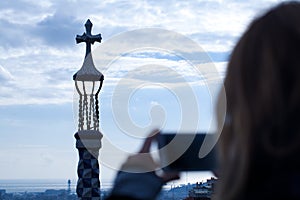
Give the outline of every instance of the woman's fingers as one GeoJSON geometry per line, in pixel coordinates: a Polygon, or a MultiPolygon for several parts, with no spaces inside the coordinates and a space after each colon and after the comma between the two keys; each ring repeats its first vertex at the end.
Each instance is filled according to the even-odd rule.
{"type": "Polygon", "coordinates": [[[148,136],[144,142],[144,144],[142,146],[141,151],[140,149],[139,153],[148,153],[150,152],[150,148],[153,140],[156,139],[157,135],[158,135],[159,131],[160,130],[156,129],[152,131],[148,136]]]}
{"type": "MultiPolygon", "coordinates": [[[[150,153],[149,154],[151,146],[152,142],[152,141],[156,139],[158,134],[159,134],[159,130],[155,130],[151,131],[151,132],[145,140],[139,152],[136,154],[129,156],[127,160],[123,165],[121,169],[123,170],[121,171],[125,171],[133,173],[143,173],[148,172],[155,171],[159,166],[153,159],[150,153]]],[[[157,177],[160,177],[164,183],[174,180],[176,180],[180,178],[178,172],[164,172],[157,177]]]]}

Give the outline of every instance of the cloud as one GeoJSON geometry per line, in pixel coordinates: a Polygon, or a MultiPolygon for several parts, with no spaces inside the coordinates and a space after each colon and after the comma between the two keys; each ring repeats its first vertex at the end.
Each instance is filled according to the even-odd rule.
{"type": "Polygon", "coordinates": [[[0,4],[0,19],[5,19],[5,20],[17,25],[32,25],[39,21],[51,13],[49,9],[51,5],[51,2],[47,0],[41,1],[20,0],[17,0],[13,1],[1,1],[0,4]]]}
{"type": "Polygon", "coordinates": [[[75,37],[76,33],[83,32],[83,26],[82,22],[77,20],[75,12],[71,14],[65,11],[66,4],[55,7],[55,4],[49,1],[43,1],[43,3],[34,1],[23,1],[19,0],[18,3],[7,1],[1,1],[2,6],[0,10],[0,25],[5,28],[1,30],[1,36],[0,42],[7,48],[12,48],[28,46],[40,46],[42,43],[50,46],[59,47],[76,43],[75,42],[75,37]]]}
{"type": "Polygon", "coordinates": [[[75,35],[80,33],[81,29],[83,29],[83,26],[81,22],[77,21],[71,16],[67,16],[57,12],[53,15],[47,17],[38,23],[37,23],[36,27],[33,31],[36,36],[36,37],[40,37],[45,43],[46,44],[50,46],[59,46],[57,47],[65,46],[67,47],[74,43],[75,39],[75,35]]]}
{"type": "Polygon", "coordinates": [[[0,1],[0,26],[2,27],[0,31],[1,36],[0,41],[1,46],[7,48],[5,49],[12,48],[17,48],[27,46],[32,46],[32,44],[37,44],[37,38],[33,34],[36,23],[48,16],[48,15],[52,13],[48,10],[49,6],[47,6],[47,1],[42,1],[45,3],[37,3],[34,1],[30,1],[18,0],[13,2],[11,1],[0,1]]]}
{"type": "Polygon", "coordinates": [[[29,37],[29,36],[27,32],[28,30],[26,26],[24,25],[18,25],[2,19],[0,19],[0,26],[2,27],[0,32],[1,34],[0,41],[1,47],[4,47],[5,49],[14,47],[23,46],[28,44],[28,41],[25,39],[29,37]]]}
{"type": "MultiPolygon", "coordinates": [[[[93,49],[102,46],[106,46],[101,53],[105,54],[108,49],[105,43],[115,35],[125,31],[148,27],[155,27],[170,30],[183,35],[193,40],[208,53],[214,62],[225,62],[228,55],[235,43],[250,21],[265,9],[278,2],[269,0],[261,2],[257,0],[250,2],[229,0],[229,1],[214,0],[210,1],[177,1],[173,0],[163,1],[145,1],[135,2],[114,0],[110,1],[85,0],[79,1],[69,0],[65,1],[55,0],[36,1],[30,0],[19,0],[15,1],[0,1],[0,12],[0,62],[5,68],[1,68],[0,81],[9,85],[1,85],[2,96],[0,104],[25,103],[31,103],[62,102],[60,95],[69,102],[71,98],[66,98],[73,90],[72,75],[81,67],[85,51],[85,44],[75,45],[75,34],[81,34],[85,31],[84,24],[89,17],[94,25],[93,34],[102,33],[103,43],[94,45],[93,49]],[[24,101],[17,101],[12,99],[21,99],[24,101]]],[[[186,69],[180,59],[153,54],[152,57],[135,57],[139,64],[147,64],[164,65],[171,67],[186,77],[193,78],[192,72],[186,69]]],[[[123,60],[122,66],[107,72],[105,84],[110,84],[118,78],[123,77],[132,67],[138,66],[130,62],[134,60],[133,55],[128,60],[123,60]]],[[[138,38],[143,36],[133,35],[126,42],[116,44],[116,48],[123,48],[122,44],[133,46],[138,38]]],[[[153,43],[162,43],[154,40],[150,36],[149,41],[153,43]]],[[[186,52],[189,50],[189,46],[185,44],[186,52]]],[[[95,64],[100,69],[104,66],[95,64]]],[[[110,55],[105,55],[108,59],[110,55]]]]}
{"type": "Polygon", "coordinates": [[[11,69],[8,73],[2,66],[0,78],[1,86],[1,96],[0,103],[1,105],[22,104],[40,104],[57,103],[72,102],[73,90],[72,74],[76,72],[76,65],[80,66],[80,58],[78,64],[74,65],[72,63],[75,59],[71,62],[65,62],[64,60],[65,56],[50,55],[48,51],[48,56],[41,53],[37,56],[21,56],[16,59],[12,57],[5,59],[5,67],[11,69]]]}
{"type": "Polygon", "coordinates": [[[4,67],[0,65],[0,82],[9,81],[14,79],[10,72],[4,68],[4,67]]]}

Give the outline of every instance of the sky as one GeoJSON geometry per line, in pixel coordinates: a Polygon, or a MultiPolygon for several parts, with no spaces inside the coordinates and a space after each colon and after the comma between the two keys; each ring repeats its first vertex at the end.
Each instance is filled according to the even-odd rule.
{"type": "MultiPolygon", "coordinates": [[[[207,131],[214,126],[214,106],[221,82],[225,75],[228,59],[235,44],[250,22],[270,7],[281,2],[276,0],[261,0],[244,1],[236,0],[178,1],[174,0],[158,1],[137,1],[115,0],[108,1],[84,0],[46,0],[42,1],[28,0],[0,0],[0,163],[0,179],[77,179],[76,170],[78,158],[73,135],[77,130],[77,102],[72,75],[81,68],[85,52],[85,44],[76,44],[74,36],[83,34],[85,21],[89,19],[94,23],[92,34],[102,34],[102,44],[96,43],[92,47],[96,68],[104,74],[105,78],[100,95],[100,128],[105,138],[124,152],[135,153],[147,133],[154,125],[169,130],[179,130],[185,120],[188,128],[191,124],[190,116],[197,115],[197,130],[207,131]],[[195,54],[188,44],[196,44],[215,71],[219,80],[205,80],[207,71],[199,73],[195,67],[193,55],[199,55],[199,51],[195,54]],[[214,88],[214,83],[220,84],[214,88]]],[[[101,177],[103,183],[110,183],[115,171],[126,156],[115,157],[103,144],[101,151],[110,159],[118,162],[108,161],[102,164],[101,177]]]]}

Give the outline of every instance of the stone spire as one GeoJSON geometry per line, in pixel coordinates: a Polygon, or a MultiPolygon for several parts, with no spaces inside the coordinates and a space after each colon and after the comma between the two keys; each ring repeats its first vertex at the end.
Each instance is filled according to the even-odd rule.
{"type": "Polygon", "coordinates": [[[79,160],[77,174],[78,172],[78,179],[76,191],[79,200],[100,200],[101,193],[100,192],[99,167],[98,158],[101,145],[102,134],[99,130],[99,105],[98,96],[101,89],[104,78],[103,74],[97,70],[94,64],[91,51],[91,45],[95,42],[101,42],[101,34],[93,35],[91,34],[92,24],[88,19],[85,25],[86,31],[81,36],[77,35],[76,40],[77,43],[86,42],[86,52],[83,64],[80,70],[73,75],[73,79],[75,83],[76,90],[79,96],[78,121],[78,130],[75,134],[76,142],[76,147],[79,153],[79,160]]]}

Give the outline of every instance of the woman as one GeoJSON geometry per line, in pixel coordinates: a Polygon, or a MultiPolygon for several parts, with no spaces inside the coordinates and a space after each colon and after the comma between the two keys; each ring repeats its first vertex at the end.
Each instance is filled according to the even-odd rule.
{"type": "Polygon", "coordinates": [[[291,197],[300,199],[300,166],[297,161],[300,154],[300,119],[299,115],[300,105],[300,4],[296,2],[282,3],[254,21],[235,47],[229,63],[225,80],[225,86],[227,102],[227,114],[229,123],[225,124],[220,139],[220,149],[221,169],[217,195],[222,199],[271,199],[275,198],[287,199],[291,197]]]}
{"type": "MultiPolygon", "coordinates": [[[[264,15],[253,21],[234,49],[230,59],[225,80],[225,87],[227,99],[227,118],[221,135],[219,148],[220,162],[219,180],[214,198],[224,200],[247,199],[300,199],[300,166],[297,161],[300,154],[300,98],[300,3],[292,2],[279,4],[264,15]]],[[[178,174],[164,174],[161,178],[153,172],[139,174],[131,173],[129,169],[155,169],[155,164],[149,154],[138,154],[130,157],[123,167],[128,172],[120,172],[116,180],[115,186],[109,199],[124,199],[125,195],[129,199],[154,199],[164,182],[178,178],[178,174]]],[[[148,152],[153,137],[149,137],[146,141],[140,153],[148,152]]]]}

